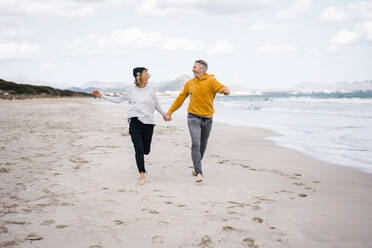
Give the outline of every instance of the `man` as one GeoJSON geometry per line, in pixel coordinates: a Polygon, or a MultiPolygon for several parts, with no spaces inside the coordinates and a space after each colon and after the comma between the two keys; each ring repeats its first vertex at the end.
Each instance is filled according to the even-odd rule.
{"type": "Polygon", "coordinates": [[[165,115],[165,119],[171,120],[171,116],[183,103],[186,98],[190,95],[190,100],[188,108],[188,114],[187,118],[189,130],[192,141],[191,155],[196,176],[196,182],[202,182],[202,166],[201,162],[206,149],[207,143],[212,127],[214,109],[213,108],[213,102],[217,92],[218,93],[226,95],[230,95],[230,89],[218,82],[214,77],[214,75],[206,73],[209,64],[203,60],[196,60],[193,67],[194,78],[186,82],[183,90],[176,99],[168,111],[165,115]]]}

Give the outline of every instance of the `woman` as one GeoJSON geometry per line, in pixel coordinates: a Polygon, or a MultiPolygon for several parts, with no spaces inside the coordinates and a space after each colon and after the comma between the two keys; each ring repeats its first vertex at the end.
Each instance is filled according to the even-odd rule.
{"type": "Polygon", "coordinates": [[[124,101],[128,101],[130,105],[128,110],[129,132],[134,146],[136,162],[141,178],[139,184],[143,185],[145,182],[145,173],[146,173],[144,161],[144,155],[148,155],[150,152],[151,142],[155,123],[153,115],[155,108],[163,117],[166,121],[165,113],[160,106],[154,90],[153,88],[147,86],[150,76],[147,69],[143,67],[137,67],[133,69],[133,75],[135,78],[134,82],[135,86],[130,88],[126,93],[119,97],[111,97],[103,95],[98,91],[94,91],[93,94],[98,97],[112,102],[119,103],[124,101]]]}

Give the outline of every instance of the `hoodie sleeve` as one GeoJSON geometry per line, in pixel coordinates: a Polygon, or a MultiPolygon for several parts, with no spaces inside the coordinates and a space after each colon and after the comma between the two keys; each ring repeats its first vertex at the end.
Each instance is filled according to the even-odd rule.
{"type": "Polygon", "coordinates": [[[211,84],[213,85],[211,85],[213,92],[218,93],[222,94],[220,93],[222,93],[222,89],[225,88],[226,88],[226,86],[222,84],[214,78],[211,80],[211,84]]]}
{"type": "Polygon", "coordinates": [[[179,107],[180,108],[183,103],[188,96],[189,94],[189,89],[190,81],[188,81],[185,85],[183,90],[178,96],[168,111],[168,113],[172,113],[176,111],[179,107]]]}

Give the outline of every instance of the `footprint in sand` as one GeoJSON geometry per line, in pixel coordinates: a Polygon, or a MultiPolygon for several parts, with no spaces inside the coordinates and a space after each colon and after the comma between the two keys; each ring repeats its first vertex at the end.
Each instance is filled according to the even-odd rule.
{"type": "Polygon", "coordinates": [[[263,219],[259,217],[254,217],[252,220],[257,223],[263,223],[263,219]]]}
{"type": "Polygon", "coordinates": [[[44,222],[39,225],[48,225],[56,223],[55,222],[55,220],[45,220],[44,222]]]}
{"type": "Polygon", "coordinates": [[[0,226],[0,234],[4,233],[8,233],[8,229],[6,227],[2,226],[0,226]]]}
{"type": "Polygon", "coordinates": [[[70,158],[69,161],[74,163],[83,164],[90,162],[79,157],[72,157],[74,158],[70,158]]]}
{"type": "Polygon", "coordinates": [[[244,208],[246,206],[250,206],[250,204],[237,202],[233,201],[229,201],[227,202],[234,205],[232,206],[226,207],[229,208],[233,208],[237,207],[244,208]]]}
{"type": "Polygon", "coordinates": [[[199,244],[198,243],[199,247],[206,248],[211,248],[213,247],[213,243],[211,239],[208,235],[204,235],[206,236],[203,236],[199,244]]]}
{"type": "Polygon", "coordinates": [[[32,224],[30,222],[20,221],[6,221],[5,224],[9,224],[20,225],[32,224]]]}
{"type": "Polygon", "coordinates": [[[216,163],[223,164],[230,162],[230,160],[221,160],[216,163]]]}
{"type": "Polygon", "coordinates": [[[31,240],[33,241],[37,240],[41,240],[43,237],[39,235],[34,233],[31,233],[27,235],[25,239],[27,240],[31,240]]]}
{"type": "Polygon", "coordinates": [[[127,223],[124,221],[120,220],[116,220],[114,221],[116,225],[121,225],[127,223]]]}
{"type": "Polygon", "coordinates": [[[234,211],[233,211],[229,210],[231,211],[226,212],[231,215],[235,215],[240,214],[238,212],[234,211]]]}
{"type": "Polygon", "coordinates": [[[285,190],[281,190],[278,192],[274,192],[277,193],[284,193],[293,194],[293,192],[285,190]]]}
{"type": "Polygon", "coordinates": [[[298,196],[302,198],[308,197],[307,196],[307,194],[299,194],[298,196]]]}
{"type": "Polygon", "coordinates": [[[294,183],[291,183],[297,186],[303,186],[305,184],[301,183],[296,183],[298,182],[294,183]]]}
{"type": "Polygon", "coordinates": [[[178,204],[177,207],[185,207],[187,205],[183,204],[178,204]]]}
{"type": "Polygon", "coordinates": [[[223,226],[222,229],[224,231],[235,231],[236,229],[230,226],[223,226]]]}
{"type": "Polygon", "coordinates": [[[89,248],[101,248],[101,246],[99,245],[91,245],[93,246],[89,246],[89,248]]]}
{"type": "Polygon", "coordinates": [[[5,168],[0,168],[0,173],[8,173],[11,171],[9,169],[5,168]]]}
{"type": "Polygon", "coordinates": [[[146,211],[151,214],[159,214],[159,212],[158,211],[146,208],[144,208],[140,210],[145,211],[146,211]]]}
{"type": "Polygon", "coordinates": [[[262,208],[258,205],[254,205],[250,208],[252,208],[252,210],[257,211],[261,209],[262,208]]]}
{"type": "Polygon", "coordinates": [[[118,192],[119,192],[123,193],[127,191],[124,189],[119,189],[118,192]]]}
{"type": "Polygon", "coordinates": [[[17,242],[13,240],[14,241],[7,241],[0,243],[0,247],[16,247],[18,243],[17,242]]]}
{"type": "Polygon", "coordinates": [[[258,245],[255,245],[255,240],[251,238],[247,237],[248,238],[244,238],[243,241],[245,244],[246,245],[250,248],[258,248],[258,245]]]}
{"type": "Polygon", "coordinates": [[[315,184],[319,184],[320,182],[321,181],[314,180],[313,183],[315,184]]]}
{"type": "Polygon", "coordinates": [[[59,229],[63,229],[69,226],[67,225],[57,225],[56,228],[59,229]]]}
{"type": "Polygon", "coordinates": [[[152,239],[152,243],[164,243],[164,237],[160,235],[155,235],[157,236],[153,236],[152,239]]]}
{"type": "Polygon", "coordinates": [[[174,198],[172,196],[160,195],[157,196],[160,198],[174,198]]]}

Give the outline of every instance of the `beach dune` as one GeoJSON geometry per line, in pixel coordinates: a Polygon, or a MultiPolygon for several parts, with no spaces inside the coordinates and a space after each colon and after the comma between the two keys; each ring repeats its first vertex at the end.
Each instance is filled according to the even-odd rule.
{"type": "Polygon", "coordinates": [[[192,173],[192,165],[190,153],[190,140],[185,117],[167,123],[156,113],[157,124],[154,134],[151,152],[146,158],[147,180],[145,185],[138,185],[139,176],[135,163],[133,146],[128,131],[125,105],[99,104],[99,100],[72,98],[0,101],[0,247],[257,247],[372,247],[372,175],[349,168],[323,162],[297,152],[276,145],[265,137],[278,135],[268,130],[230,126],[215,122],[203,162],[204,182],[196,183],[192,173]]]}

